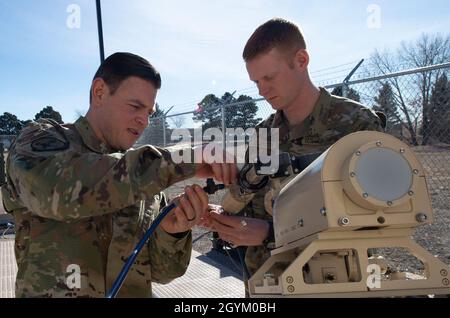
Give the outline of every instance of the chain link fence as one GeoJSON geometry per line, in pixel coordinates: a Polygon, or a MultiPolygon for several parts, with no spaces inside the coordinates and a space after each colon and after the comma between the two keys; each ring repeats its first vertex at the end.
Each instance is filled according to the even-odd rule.
{"type": "MultiPolygon", "coordinates": [[[[448,75],[450,68],[450,63],[426,67],[389,74],[384,74],[368,78],[325,86],[332,94],[343,96],[353,99],[374,110],[383,112],[387,119],[387,125],[386,132],[400,139],[412,147],[427,172],[427,181],[433,207],[439,209],[450,210],[450,87],[448,75]]],[[[150,118],[149,126],[138,141],[137,146],[147,143],[163,147],[180,146],[179,139],[171,139],[174,130],[180,128],[188,129],[193,137],[195,128],[220,128],[225,137],[226,128],[235,128],[240,127],[246,129],[255,126],[258,121],[265,119],[274,112],[270,105],[261,97],[249,100],[212,106],[207,109],[198,107],[193,111],[169,115],[157,118],[150,118]],[[202,122],[193,120],[194,117],[198,118],[198,112],[207,112],[211,115],[202,122]],[[244,110],[256,107],[256,111],[246,114],[244,110]]],[[[237,138],[241,142],[245,142],[245,134],[237,138]]],[[[202,142],[202,140],[192,140],[194,145],[202,142]]]]}

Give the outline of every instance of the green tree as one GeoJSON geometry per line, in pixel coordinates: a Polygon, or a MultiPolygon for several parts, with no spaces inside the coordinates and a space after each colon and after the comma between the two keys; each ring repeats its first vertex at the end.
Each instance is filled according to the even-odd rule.
{"type": "Polygon", "coordinates": [[[4,113],[4,114],[0,116],[0,135],[17,135],[20,131],[29,121],[22,121],[17,118],[17,116],[7,112],[4,113]]]}
{"type": "Polygon", "coordinates": [[[197,121],[202,121],[202,128],[205,130],[212,127],[217,127],[217,128],[221,127],[221,103],[220,99],[213,94],[207,94],[198,105],[196,112],[194,113],[193,120],[199,122],[197,121]]]}
{"type": "Polygon", "coordinates": [[[144,131],[137,143],[140,144],[150,144],[158,146],[163,146],[164,142],[164,129],[166,133],[166,142],[170,141],[170,135],[169,126],[165,117],[165,111],[160,107],[157,102],[155,106],[155,111],[149,118],[149,122],[148,126],[144,131]]]}
{"type": "Polygon", "coordinates": [[[162,130],[163,128],[163,123],[166,128],[169,127],[167,120],[168,119],[164,117],[166,112],[165,111],[157,102],[155,106],[155,111],[149,118],[149,127],[153,127],[158,130],[162,130]]]}
{"type": "Polygon", "coordinates": [[[391,87],[390,83],[383,83],[381,88],[379,89],[378,96],[374,98],[376,104],[373,106],[373,110],[382,112],[385,114],[387,121],[387,128],[388,130],[392,128],[397,126],[402,123],[398,108],[398,105],[391,87]]]}
{"type": "Polygon", "coordinates": [[[237,105],[237,106],[226,107],[227,121],[227,127],[239,127],[245,129],[256,126],[262,119],[260,118],[255,118],[257,114],[258,108],[256,104],[251,97],[244,95],[240,95],[236,100],[237,103],[248,101],[247,103],[237,105]]]}
{"type": "MultiPolygon", "coordinates": [[[[353,100],[357,102],[360,102],[360,96],[357,91],[352,88],[347,88],[346,91],[346,98],[353,100]]],[[[342,90],[342,86],[337,86],[339,87],[335,87],[331,93],[332,95],[339,96],[343,96],[342,90]]]]}
{"type": "Polygon", "coordinates": [[[47,118],[52,119],[61,124],[63,123],[62,118],[60,113],[54,110],[52,106],[45,106],[40,112],[35,115],[35,119],[34,120],[36,121],[41,118],[47,118]]]}
{"type": "Polygon", "coordinates": [[[428,115],[429,123],[428,127],[430,127],[429,138],[443,142],[450,143],[450,84],[447,77],[444,72],[437,80],[432,90],[430,106],[428,115]]]}
{"type": "Polygon", "coordinates": [[[196,112],[193,117],[193,121],[201,121],[203,129],[207,129],[212,127],[221,128],[222,126],[222,107],[225,107],[225,128],[235,128],[240,127],[246,129],[250,127],[255,127],[261,120],[261,118],[255,118],[257,114],[258,108],[255,102],[253,102],[251,97],[245,95],[241,95],[236,99],[231,93],[226,92],[220,99],[213,94],[207,95],[199,104],[198,110],[196,112]],[[248,103],[228,106],[226,105],[248,101],[248,103]]]}

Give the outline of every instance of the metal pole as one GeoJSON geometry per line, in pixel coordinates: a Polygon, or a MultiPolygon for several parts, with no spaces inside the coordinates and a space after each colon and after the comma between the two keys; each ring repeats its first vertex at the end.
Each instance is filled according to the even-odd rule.
{"type": "Polygon", "coordinates": [[[225,131],[225,117],[226,113],[225,104],[222,104],[221,110],[222,114],[222,138],[223,138],[222,143],[222,147],[224,150],[226,146],[225,143],[226,134],[225,131]]]}
{"type": "Polygon", "coordinates": [[[233,97],[236,92],[235,90],[230,96],[228,101],[226,101],[222,102],[222,136],[223,140],[222,141],[222,146],[224,150],[226,147],[226,127],[225,123],[226,115],[226,106],[229,106],[233,103],[227,105],[227,102],[231,102],[233,97]]]}
{"type": "Polygon", "coordinates": [[[96,7],[97,17],[98,31],[99,41],[100,59],[102,64],[104,60],[105,59],[104,52],[103,35],[102,26],[101,11],[101,7],[100,0],[96,0],[96,7]]]}
{"type": "Polygon", "coordinates": [[[163,147],[166,147],[166,122],[165,124],[166,119],[165,114],[162,118],[163,122],[163,147]]]}
{"type": "MultiPolygon", "coordinates": [[[[346,84],[352,85],[375,81],[382,80],[394,77],[398,77],[418,73],[422,73],[450,67],[450,63],[444,63],[440,64],[424,67],[407,70],[393,73],[385,74],[358,80],[350,81],[346,84]]],[[[337,84],[333,84],[324,86],[324,88],[329,89],[333,89],[333,88],[342,86],[342,82],[337,84]]]]}
{"type": "Polygon", "coordinates": [[[0,143],[0,185],[1,185],[6,182],[5,172],[4,155],[4,150],[3,143],[0,143]]]}
{"type": "Polygon", "coordinates": [[[364,61],[364,59],[362,59],[351,71],[346,77],[344,80],[345,83],[347,83],[356,71],[361,65],[364,61]]]}
{"type": "Polygon", "coordinates": [[[347,97],[347,95],[348,85],[344,82],[343,82],[341,87],[342,93],[342,97],[347,97]]]}
{"type": "Polygon", "coordinates": [[[175,107],[173,106],[168,109],[170,110],[167,110],[164,114],[165,118],[169,112],[175,107]]]}
{"type": "Polygon", "coordinates": [[[347,97],[348,87],[349,87],[348,83],[350,79],[356,71],[361,65],[364,61],[364,59],[362,59],[351,71],[346,77],[343,81],[342,88],[342,95],[343,97],[347,97]]]}

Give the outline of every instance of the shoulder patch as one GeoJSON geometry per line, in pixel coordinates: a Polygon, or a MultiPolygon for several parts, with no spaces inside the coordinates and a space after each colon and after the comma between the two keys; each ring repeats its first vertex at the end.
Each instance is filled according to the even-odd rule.
{"type": "Polygon", "coordinates": [[[42,137],[37,139],[33,141],[32,140],[31,146],[32,150],[37,152],[54,151],[58,151],[65,150],[69,148],[69,142],[67,141],[63,141],[53,136],[44,136],[42,137]]]}
{"type": "Polygon", "coordinates": [[[32,151],[39,152],[45,152],[60,151],[68,149],[71,144],[65,134],[64,128],[55,121],[42,118],[37,121],[31,123],[21,133],[18,138],[18,145],[24,146],[29,145],[32,151]]]}

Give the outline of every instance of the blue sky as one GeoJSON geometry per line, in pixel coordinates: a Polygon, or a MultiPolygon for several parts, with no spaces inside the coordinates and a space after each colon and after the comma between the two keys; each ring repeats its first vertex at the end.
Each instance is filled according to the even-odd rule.
{"type": "MultiPolygon", "coordinates": [[[[237,95],[244,93],[257,97],[256,89],[248,79],[241,53],[247,39],[257,26],[274,16],[283,17],[297,22],[304,31],[311,57],[310,69],[317,81],[326,79],[319,70],[348,63],[355,63],[362,58],[367,58],[376,49],[396,49],[402,41],[416,40],[423,32],[448,34],[450,27],[450,4],[449,0],[421,1],[310,0],[306,1],[226,0],[192,0],[186,1],[164,0],[102,0],[105,52],[106,56],[118,51],[129,51],[143,56],[151,61],[162,74],[163,85],[156,101],[165,108],[175,106],[171,113],[193,110],[195,106],[206,94],[211,93],[221,96],[224,92],[237,90],[237,95]],[[369,27],[368,21],[373,15],[373,11],[367,12],[375,4],[380,10],[379,28],[369,27]]],[[[30,119],[46,105],[51,105],[62,114],[64,121],[73,121],[88,109],[88,95],[90,83],[99,63],[95,0],[15,0],[0,0],[0,114],[6,111],[16,114],[21,120],[30,119]],[[79,6],[80,28],[69,28],[67,22],[75,11],[70,11],[71,5],[79,6]]]]}

